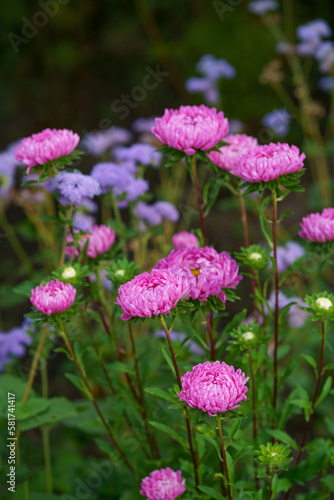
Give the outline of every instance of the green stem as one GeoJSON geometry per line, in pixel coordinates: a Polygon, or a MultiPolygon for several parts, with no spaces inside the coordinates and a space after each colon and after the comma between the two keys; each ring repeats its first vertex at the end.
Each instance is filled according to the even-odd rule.
{"type": "Polygon", "coordinates": [[[272,224],[273,244],[274,262],[274,273],[275,291],[275,295],[274,330],[274,381],[273,402],[273,406],[276,411],[277,404],[278,380],[278,359],[277,355],[278,351],[279,329],[279,278],[277,266],[277,196],[276,191],[272,191],[272,196],[273,209],[272,224]]]}
{"type": "MultiPolygon", "coordinates": [[[[192,458],[194,469],[196,488],[198,489],[199,482],[198,473],[198,465],[193,445],[189,415],[188,409],[189,408],[185,407],[185,416],[187,428],[187,432],[190,452],[192,458]]],[[[166,323],[162,314],[161,313],[160,318],[161,322],[166,335],[170,350],[173,364],[176,376],[180,391],[182,390],[182,384],[181,380],[178,366],[176,360],[175,353],[170,336],[170,333],[166,323]]]]}
{"type": "Polygon", "coordinates": [[[33,274],[34,270],[30,259],[26,253],[19,240],[12,226],[9,222],[6,216],[5,211],[0,211],[0,223],[3,228],[5,232],[9,242],[20,262],[28,269],[29,274],[33,274]]]}
{"type": "Polygon", "coordinates": [[[196,193],[198,209],[200,220],[202,235],[203,235],[204,245],[208,244],[207,243],[206,231],[204,217],[203,208],[203,204],[198,180],[196,164],[196,155],[193,155],[191,163],[191,166],[192,178],[196,193]]]}
{"type": "Polygon", "coordinates": [[[61,322],[59,322],[60,329],[69,353],[78,371],[89,394],[92,402],[107,432],[109,437],[124,463],[130,471],[135,477],[139,485],[140,483],[137,474],[132,466],[128,461],[126,457],[121,449],[118,444],[106,420],[103,415],[99,406],[95,398],[94,393],[88,382],[88,381],[78,360],[76,357],[64,328],[61,322]]]}
{"type": "MultiPolygon", "coordinates": [[[[47,493],[52,493],[53,491],[52,471],[51,464],[50,441],[49,440],[49,430],[47,425],[42,425],[42,435],[44,458],[45,463],[46,481],[46,489],[47,493]]],[[[42,390],[42,394],[43,398],[48,399],[48,385],[47,362],[44,358],[40,362],[41,370],[42,390]]]]}
{"type": "Polygon", "coordinates": [[[218,427],[218,431],[221,445],[223,464],[225,476],[227,482],[227,486],[228,496],[229,500],[232,500],[232,497],[230,485],[230,481],[228,467],[226,455],[226,451],[223,437],[222,426],[220,417],[217,418],[218,427]]]}
{"type": "Polygon", "coordinates": [[[45,342],[46,336],[48,329],[49,323],[46,323],[43,328],[42,332],[37,349],[35,353],[28,377],[28,381],[23,397],[21,401],[23,404],[27,401],[37,370],[37,366],[40,358],[41,352],[45,342]]]}
{"type": "MultiPolygon", "coordinates": [[[[70,226],[67,224],[66,223],[64,230],[63,240],[61,254],[59,263],[58,267],[62,267],[64,265],[66,253],[67,240],[67,236],[69,235],[70,230],[70,226]]],[[[69,219],[71,219],[73,211],[73,203],[69,208],[68,210],[67,217],[69,219]]]]}
{"type": "Polygon", "coordinates": [[[270,500],[272,495],[272,485],[274,474],[274,472],[272,472],[270,478],[270,480],[268,492],[268,500],[270,500]]]}

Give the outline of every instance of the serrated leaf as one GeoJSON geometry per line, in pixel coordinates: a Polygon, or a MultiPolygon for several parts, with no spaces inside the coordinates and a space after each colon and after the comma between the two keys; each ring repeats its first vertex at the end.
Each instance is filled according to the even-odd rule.
{"type": "Polygon", "coordinates": [[[18,402],[16,403],[15,412],[16,419],[21,421],[22,420],[33,417],[36,415],[45,411],[50,407],[50,402],[43,398],[29,398],[26,403],[18,402]]]}

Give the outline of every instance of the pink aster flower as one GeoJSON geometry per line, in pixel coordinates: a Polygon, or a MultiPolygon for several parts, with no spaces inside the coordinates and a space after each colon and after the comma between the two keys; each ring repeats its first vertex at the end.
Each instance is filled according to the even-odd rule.
{"type": "Polygon", "coordinates": [[[204,302],[210,295],[217,296],[223,303],[227,300],[223,288],[232,288],[238,285],[242,277],[238,275],[239,268],[235,260],[230,257],[226,252],[218,253],[214,248],[210,247],[199,248],[194,247],[177,250],[172,250],[168,257],[160,261],[155,267],[157,269],[166,269],[183,280],[187,280],[190,286],[189,296],[193,299],[197,299],[204,302]]]}
{"type": "MultiPolygon", "coordinates": [[[[84,246],[87,239],[89,240],[86,255],[90,258],[95,258],[99,255],[101,255],[108,251],[113,245],[115,240],[115,231],[108,226],[104,225],[94,225],[91,230],[90,234],[83,235],[79,243],[80,249],[84,246]]],[[[71,246],[67,246],[66,250],[66,254],[70,257],[74,251],[75,253],[75,257],[78,257],[80,253],[78,249],[71,246]]],[[[68,235],[67,240],[68,244],[73,242],[73,237],[68,235]]]]}
{"type": "Polygon", "coordinates": [[[144,272],[125,284],[120,286],[118,291],[119,295],[116,302],[123,309],[122,319],[127,320],[133,317],[147,317],[156,316],[162,314],[167,314],[177,305],[178,301],[185,297],[189,292],[189,286],[187,281],[180,277],[174,275],[168,271],[153,269],[151,274],[144,272]]]}
{"type": "Polygon", "coordinates": [[[227,135],[229,126],[228,121],[223,112],[219,112],[214,108],[209,108],[203,105],[198,106],[182,106],[178,109],[174,110],[170,110],[166,109],[164,115],[160,118],[155,118],[155,125],[152,129],[152,132],[160,142],[181,151],[188,155],[193,155],[198,150],[207,151],[214,147],[227,135]]]}
{"type": "Polygon", "coordinates": [[[39,133],[34,134],[30,137],[24,138],[14,152],[14,156],[28,167],[26,173],[29,174],[31,169],[35,166],[44,164],[60,157],[69,155],[77,146],[80,140],[79,135],[70,130],[66,129],[60,130],[48,128],[39,133]]]}
{"type": "Polygon", "coordinates": [[[193,369],[181,377],[182,385],[182,391],[178,394],[179,398],[193,408],[198,408],[207,413],[212,417],[215,417],[217,413],[223,413],[229,410],[233,410],[241,406],[237,403],[247,400],[246,393],[249,388],[245,385],[249,378],[239,369],[236,372],[234,367],[228,365],[224,362],[217,361],[213,363],[207,361],[193,367],[193,369]]]}
{"type": "Polygon", "coordinates": [[[177,250],[186,248],[191,247],[198,247],[199,245],[199,241],[196,235],[190,232],[182,231],[183,232],[176,233],[172,238],[172,243],[173,247],[177,250]]]}
{"type": "Polygon", "coordinates": [[[334,240],[334,208],[328,208],[323,210],[321,214],[317,212],[318,213],[312,213],[302,219],[301,225],[302,231],[301,230],[298,235],[309,240],[312,242],[322,242],[322,243],[334,240]]]}
{"type": "Polygon", "coordinates": [[[140,494],[146,496],[148,500],[173,500],[182,495],[186,491],[185,484],[185,479],[181,479],[182,471],[175,471],[169,468],[152,471],[149,476],[146,477],[142,480],[140,494]]]}
{"type": "Polygon", "coordinates": [[[64,312],[73,305],[76,295],[76,291],[71,284],[63,282],[59,280],[54,281],[52,280],[44,285],[40,285],[31,290],[31,296],[30,301],[37,309],[48,316],[55,313],[64,312]]]}
{"type": "Polygon", "coordinates": [[[263,181],[266,182],[277,179],[281,176],[298,172],[302,169],[305,157],[304,153],[300,154],[299,150],[296,146],[292,145],[277,143],[278,144],[271,143],[268,145],[262,145],[250,150],[240,158],[238,164],[233,170],[233,174],[251,183],[259,182],[263,181]]]}
{"type": "Polygon", "coordinates": [[[224,170],[231,172],[236,166],[240,158],[251,149],[254,149],[258,144],[257,139],[251,136],[244,134],[237,134],[233,135],[225,136],[224,141],[229,143],[229,146],[224,146],[219,150],[222,152],[213,151],[208,155],[209,159],[219,167],[224,170]]]}

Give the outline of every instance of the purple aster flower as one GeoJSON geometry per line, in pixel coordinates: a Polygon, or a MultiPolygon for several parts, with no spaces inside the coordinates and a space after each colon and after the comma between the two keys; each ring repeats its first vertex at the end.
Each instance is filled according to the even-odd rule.
{"type": "Polygon", "coordinates": [[[207,92],[211,87],[212,89],[212,84],[208,79],[199,77],[190,77],[190,78],[186,80],[185,84],[186,90],[190,93],[203,93],[207,92]]]}
{"type": "MultiPolygon", "coordinates": [[[[190,349],[188,350],[191,352],[196,355],[203,355],[205,351],[194,342],[190,339],[189,338],[185,344],[185,346],[190,349]]],[[[181,343],[185,340],[186,336],[185,334],[180,332],[170,331],[170,337],[172,341],[181,343]]],[[[164,330],[159,330],[154,333],[154,336],[158,338],[166,338],[166,335],[164,330]]]]}
{"type": "Polygon", "coordinates": [[[23,357],[26,352],[26,346],[28,346],[32,343],[32,339],[27,335],[25,327],[22,324],[21,327],[16,327],[5,333],[0,332],[0,372],[4,371],[4,366],[10,362],[13,357],[23,357]]]}
{"type": "Polygon", "coordinates": [[[59,202],[64,205],[69,205],[73,203],[75,206],[79,206],[83,204],[87,198],[90,199],[100,194],[101,192],[101,188],[97,180],[90,176],[74,172],[61,172],[55,177],[53,186],[59,191],[59,202]]]}
{"type": "Polygon", "coordinates": [[[132,137],[132,133],[124,128],[118,127],[112,127],[103,131],[93,132],[87,133],[81,143],[82,147],[87,151],[94,156],[98,156],[105,152],[105,151],[118,144],[125,144],[131,141],[132,137]]]}
{"type": "MultiPolygon", "coordinates": [[[[280,290],[279,295],[279,299],[278,301],[279,309],[282,309],[286,306],[292,302],[297,302],[291,306],[287,315],[287,319],[290,327],[295,328],[299,328],[303,326],[307,318],[308,313],[298,308],[307,306],[300,298],[296,297],[286,297],[280,290]]],[[[272,292],[267,301],[272,311],[275,307],[275,292],[272,292]]],[[[266,315],[268,314],[268,310],[267,306],[264,306],[264,310],[266,315]]]]}
{"type": "Polygon", "coordinates": [[[278,272],[283,272],[289,268],[298,258],[302,257],[305,253],[304,248],[297,243],[292,241],[288,241],[284,246],[277,246],[277,268],[278,272]]]}
{"type": "Polygon", "coordinates": [[[322,38],[327,38],[331,36],[332,32],[327,22],[323,19],[319,19],[307,23],[298,27],[297,28],[296,33],[298,38],[303,41],[307,41],[316,39],[318,40],[322,38]]]}
{"type": "Polygon", "coordinates": [[[7,199],[11,188],[14,186],[16,166],[12,159],[12,155],[6,151],[0,152],[0,198],[7,199]]]}
{"type": "Polygon", "coordinates": [[[135,207],[134,211],[136,216],[151,225],[154,226],[161,224],[163,219],[161,214],[157,212],[157,211],[154,207],[154,205],[148,205],[147,203],[143,202],[138,202],[135,207]]]}
{"type": "Polygon", "coordinates": [[[297,50],[297,53],[301,56],[305,57],[309,56],[313,56],[316,52],[319,46],[320,41],[316,39],[311,39],[304,42],[300,43],[296,46],[297,50]]]}
{"type": "Polygon", "coordinates": [[[149,190],[149,184],[147,180],[141,179],[137,179],[132,177],[131,181],[125,186],[115,188],[114,192],[116,196],[126,195],[125,199],[119,200],[118,205],[121,208],[126,208],[130,202],[134,201],[137,199],[149,190]]]}
{"type": "Polygon", "coordinates": [[[151,130],[154,125],[155,117],[150,117],[152,118],[139,118],[133,122],[132,127],[133,131],[137,133],[142,133],[146,132],[147,133],[151,133],[151,130]]]}
{"type": "Polygon", "coordinates": [[[320,61],[326,58],[329,54],[333,53],[334,49],[334,43],[331,41],[324,41],[326,42],[322,42],[319,44],[315,54],[315,58],[320,61]]]}
{"type": "Polygon", "coordinates": [[[119,166],[111,162],[102,162],[104,163],[99,163],[94,166],[91,172],[91,177],[95,179],[98,182],[102,189],[102,193],[107,193],[112,187],[112,189],[125,186],[127,184],[132,180],[132,175],[128,171],[123,169],[119,166]]]}
{"type": "Polygon", "coordinates": [[[248,10],[254,14],[261,16],[265,14],[270,11],[279,9],[278,8],[278,4],[276,1],[272,0],[256,0],[248,4],[248,10]]]}
{"type": "Polygon", "coordinates": [[[334,77],[330,76],[324,76],[318,80],[318,89],[324,92],[332,92],[334,89],[334,77]]]}
{"type": "Polygon", "coordinates": [[[74,221],[74,225],[73,223],[74,228],[80,230],[84,232],[89,232],[93,229],[92,228],[96,223],[96,218],[92,215],[81,212],[75,212],[73,217],[74,221]]]}
{"type": "Polygon", "coordinates": [[[263,125],[273,130],[277,135],[281,137],[286,135],[289,131],[289,124],[292,118],[289,112],[284,108],[280,109],[274,109],[272,112],[268,113],[263,117],[262,122],[263,125]]]}
{"type": "Polygon", "coordinates": [[[146,166],[150,165],[156,168],[158,168],[160,164],[162,156],[160,152],[156,151],[156,147],[149,144],[145,144],[137,143],[127,148],[125,147],[118,147],[113,150],[113,154],[117,160],[130,161],[139,163],[146,166]]]}
{"type": "Polygon", "coordinates": [[[236,71],[234,67],[224,59],[216,59],[212,54],[208,54],[201,57],[196,66],[197,71],[205,75],[208,80],[215,82],[219,79],[223,77],[228,79],[232,79],[236,76],[236,71]]]}
{"type": "Polygon", "coordinates": [[[331,73],[334,65],[334,51],[331,51],[333,52],[328,53],[325,58],[321,61],[319,66],[319,70],[324,73],[331,73]]]}
{"type": "Polygon", "coordinates": [[[175,206],[172,204],[168,202],[164,201],[158,201],[160,202],[156,202],[153,206],[156,211],[164,218],[168,220],[173,222],[177,222],[179,219],[179,213],[175,206]]]}
{"type": "Polygon", "coordinates": [[[229,121],[229,135],[232,134],[238,134],[242,133],[243,129],[244,129],[244,125],[240,120],[236,119],[233,119],[229,121]]]}
{"type": "Polygon", "coordinates": [[[295,46],[292,44],[288,42],[281,42],[276,45],[276,52],[279,54],[283,54],[287,55],[289,54],[293,54],[295,50],[295,46]]]}

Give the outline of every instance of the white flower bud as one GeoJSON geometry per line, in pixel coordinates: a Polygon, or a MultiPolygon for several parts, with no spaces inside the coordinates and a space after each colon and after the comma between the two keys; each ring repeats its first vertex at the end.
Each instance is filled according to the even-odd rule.
{"type": "Polygon", "coordinates": [[[318,308],[323,310],[326,311],[330,309],[333,305],[332,301],[329,299],[325,297],[319,297],[316,301],[315,303],[318,308]]]}
{"type": "Polygon", "coordinates": [[[65,279],[69,279],[75,277],[77,273],[73,267],[70,266],[65,268],[61,276],[65,279]]]}
{"type": "Polygon", "coordinates": [[[126,272],[122,269],[120,269],[116,271],[115,276],[120,277],[124,277],[125,273],[126,272]]]}
{"type": "Polygon", "coordinates": [[[252,252],[249,257],[250,259],[251,260],[258,261],[262,259],[262,255],[258,252],[252,252]]]}
{"type": "Polygon", "coordinates": [[[250,340],[252,340],[254,337],[255,336],[253,332],[249,331],[246,332],[242,334],[242,338],[247,341],[250,340]]]}

